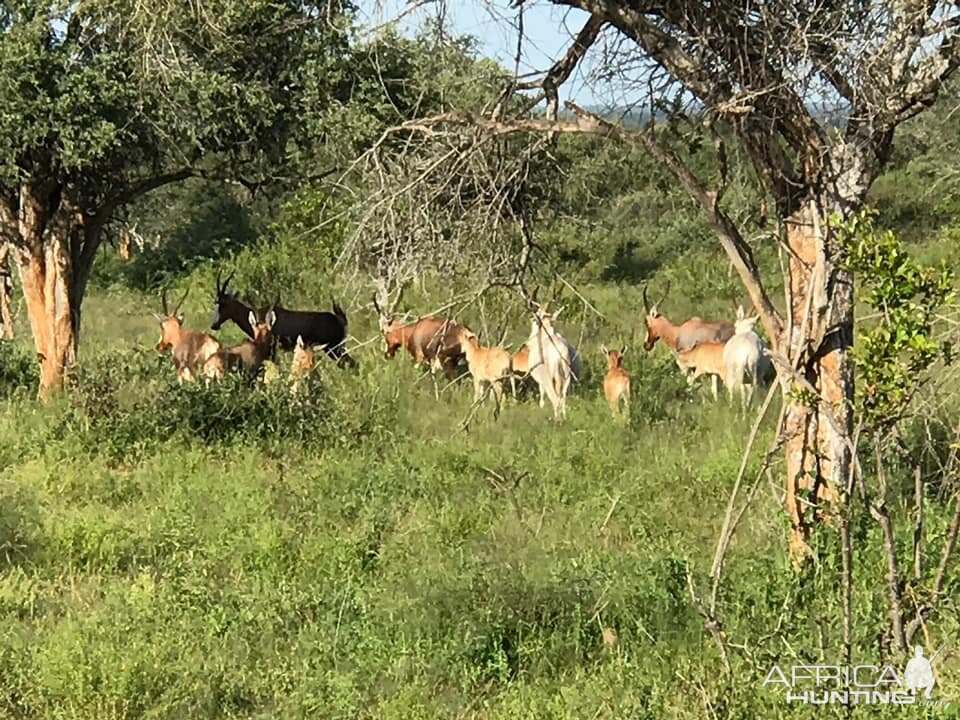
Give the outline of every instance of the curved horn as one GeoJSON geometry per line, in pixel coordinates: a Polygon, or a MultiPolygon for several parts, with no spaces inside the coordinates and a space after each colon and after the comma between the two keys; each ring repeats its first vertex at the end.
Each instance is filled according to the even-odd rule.
{"type": "Polygon", "coordinates": [[[181,308],[188,296],[190,291],[189,285],[182,298],[180,300],[175,307],[172,315],[176,316],[179,312],[181,308]]]}
{"type": "Polygon", "coordinates": [[[165,317],[169,317],[170,315],[168,308],[167,288],[165,285],[161,290],[161,300],[163,313],[165,317]]]}
{"type": "Polygon", "coordinates": [[[217,298],[221,295],[224,288],[221,284],[222,272],[218,267],[215,279],[215,287],[217,298]]]}
{"type": "Polygon", "coordinates": [[[647,282],[642,287],[642,297],[645,311],[648,315],[650,311],[650,305],[648,297],[647,288],[647,282]]]}
{"type": "Polygon", "coordinates": [[[657,301],[656,305],[658,306],[663,303],[666,299],[668,295],[671,288],[671,281],[668,280],[667,284],[666,289],[662,297],[657,301]]]}

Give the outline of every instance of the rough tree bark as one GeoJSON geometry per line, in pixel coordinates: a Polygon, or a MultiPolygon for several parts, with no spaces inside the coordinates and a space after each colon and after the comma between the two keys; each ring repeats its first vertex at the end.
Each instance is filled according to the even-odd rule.
{"type": "Polygon", "coordinates": [[[10,261],[11,245],[8,241],[0,240],[0,338],[7,339],[13,339],[14,335],[12,304],[13,286],[11,274],[12,273],[10,261]]]}
{"type": "Polygon", "coordinates": [[[823,519],[838,490],[844,487],[851,469],[852,402],[854,389],[851,355],[853,336],[853,285],[850,273],[835,266],[837,252],[828,229],[829,218],[821,204],[810,200],[784,222],[789,253],[789,321],[783,335],[773,341],[817,396],[785,392],[786,408],[782,430],[785,443],[786,475],[786,509],[791,523],[790,554],[796,566],[811,554],[808,542],[811,518],[823,519]]]}
{"type": "Polygon", "coordinates": [[[82,223],[82,218],[66,201],[33,185],[25,184],[20,189],[17,219],[17,235],[14,243],[15,257],[23,289],[27,312],[40,364],[40,397],[46,397],[60,387],[65,369],[74,363],[76,358],[77,334],[72,310],[73,270],[70,253],[71,236],[82,223]]]}

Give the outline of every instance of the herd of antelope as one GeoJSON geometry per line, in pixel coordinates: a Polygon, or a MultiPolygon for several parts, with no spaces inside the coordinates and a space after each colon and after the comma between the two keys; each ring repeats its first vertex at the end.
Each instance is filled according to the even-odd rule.
{"type": "MultiPolygon", "coordinates": [[[[465,365],[473,381],[475,406],[492,394],[495,418],[501,413],[508,382],[514,397],[518,383],[530,379],[538,386],[540,407],[549,400],[556,420],[566,417],[566,402],[572,383],[582,378],[581,355],[556,327],[556,320],[562,310],[532,303],[530,334],[521,350],[513,353],[502,347],[481,345],[478,335],[463,324],[450,318],[429,316],[405,323],[385,312],[375,298],[386,358],[391,360],[402,347],[418,365],[427,365],[431,371],[442,370],[450,381],[456,379],[460,367],[465,365]]],[[[232,275],[222,282],[218,272],[211,329],[218,331],[227,320],[234,322],[249,339],[233,347],[224,347],[210,334],[185,330],[181,309],[187,294],[170,311],[165,290],[162,295],[163,315],[155,315],[160,324],[161,337],[155,348],[162,353],[170,351],[180,383],[202,378],[215,381],[229,372],[238,372],[253,380],[258,376],[266,360],[273,357],[277,347],[293,351],[290,382],[296,391],[315,364],[315,352],[319,349],[339,365],[357,366],[345,349],[348,322],[345,312],[334,302],[332,312],[293,311],[282,308],[278,303],[262,307],[247,306],[230,287],[232,275]]],[[[711,375],[713,397],[718,398],[718,380],[723,382],[731,398],[738,394],[744,406],[750,404],[755,389],[766,381],[772,369],[763,341],[755,330],[756,317],[747,317],[740,307],[735,322],[709,322],[695,316],[676,326],[657,310],[666,295],[651,305],[643,288],[646,334],[644,349],[651,352],[659,339],[669,348],[690,383],[704,375],[711,375]]],[[[601,346],[608,367],[601,388],[614,416],[630,414],[631,377],[623,366],[626,345],[614,351],[601,346]]]]}

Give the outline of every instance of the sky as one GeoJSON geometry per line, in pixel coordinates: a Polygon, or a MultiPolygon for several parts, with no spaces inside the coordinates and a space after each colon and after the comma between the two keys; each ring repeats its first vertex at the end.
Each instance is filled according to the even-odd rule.
{"type": "MultiPolygon", "coordinates": [[[[518,10],[505,0],[447,0],[445,20],[453,35],[471,35],[477,38],[483,53],[512,71],[516,64],[518,10]]],[[[587,14],[577,9],[562,8],[547,2],[528,0],[523,7],[524,39],[519,67],[520,74],[549,68],[556,58],[563,54],[586,21],[587,14]]],[[[414,9],[413,4],[400,0],[360,0],[360,20],[369,28],[376,28],[396,19],[403,32],[412,33],[428,18],[435,17],[439,9],[439,4],[427,2],[414,9]]],[[[585,81],[582,72],[573,75],[561,90],[561,100],[572,99],[580,103],[591,105],[602,104],[603,98],[597,97],[585,81]]]]}

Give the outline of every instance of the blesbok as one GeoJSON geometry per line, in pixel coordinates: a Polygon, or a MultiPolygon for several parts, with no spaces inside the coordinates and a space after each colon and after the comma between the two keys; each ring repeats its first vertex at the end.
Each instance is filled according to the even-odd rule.
{"type": "Polygon", "coordinates": [[[355,361],[346,353],[345,344],[348,322],[345,311],[334,301],[332,311],[307,311],[289,310],[280,306],[279,301],[268,307],[254,308],[240,301],[238,292],[229,288],[233,273],[228,276],[225,282],[221,282],[221,275],[218,270],[216,281],[216,297],[211,325],[212,330],[217,330],[228,320],[234,322],[248,338],[253,338],[253,328],[249,320],[251,311],[258,317],[271,310],[275,312],[276,320],[271,331],[272,335],[283,349],[292,350],[295,346],[297,337],[303,337],[305,344],[312,346],[325,345],[325,352],[333,359],[343,364],[355,366],[355,361]]]}
{"type": "MultiPolygon", "coordinates": [[[[645,284],[642,293],[645,310],[646,338],[644,345],[645,351],[651,351],[659,339],[675,354],[691,349],[704,342],[726,342],[734,333],[734,323],[723,321],[708,322],[697,316],[693,316],[680,325],[675,325],[660,313],[658,307],[666,298],[670,289],[670,282],[660,300],[650,305],[645,284]]],[[[718,392],[716,375],[712,379],[712,394],[716,399],[718,392]]],[[[678,365],[685,373],[688,369],[678,359],[678,365]]]]}
{"type": "Polygon", "coordinates": [[[458,340],[464,352],[474,386],[474,404],[482,400],[488,388],[493,392],[495,402],[494,417],[498,417],[502,406],[505,382],[512,381],[511,354],[501,347],[480,347],[478,336],[464,327],[458,334],[458,340]]]}
{"type": "Polygon", "coordinates": [[[298,336],[294,350],[290,371],[290,375],[291,387],[295,393],[301,389],[303,379],[312,371],[315,365],[315,355],[313,349],[307,346],[304,342],[302,336],[298,336]]]}
{"type": "Polygon", "coordinates": [[[726,367],[724,361],[724,352],[725,342],[707,341],[699,344],[692,348],[677,353],[676,357],[678,365],[685,371],[689,371],[687,375],[688,383],[691,384],[702,375],[712,375],[712,393],[714,400],[718,400],[718,379],[726,384],[726,367]]]}
{"type": "Polygon", "coordinates": [[[386,346],[384,357],[392,360],[400,348],[405,348],[417,365],[425,364],[434,369],[443,369],[448,380],[455,380],[457,367],[466,358],[459,339],[462,330],[470,330],[464,325],[451,319],[428,316],[409,323],[404,323],[393,317],[392,310],[388,313],[375,295],[373,302],[379,317],[379,324],[386,346]]]}
{"type": "Polygon", "coordinates": [[[726,321],[708,322],[697,316],[692,317],[679,325],[675,325],[659,313],[658,306],[666,298],[670,287],[668,283],[667,290],[659,301],[651,305],[648,299],[646,286],[644,286],[642,293],[646,316],[645,320],[647,333],[644,345],[644,350],[651,351],[658,340],[662,340],[674,353],[690,349],[703,342],[711,341],[726,342],[735,333],[734,324],[726,321]]]}
{"type": "Polygon", "coordinates": [[[607,372],[603,381],[604,394],[614,417],[620,414],[621,404],[629,417],[630,403],[630,378],[623,366],[623,357],[628,349],[624,346],[619,350],[608,350],[605,346],[601,346],[602,351],[606,358],[607,364],[607,372]]]}
{"type": "Polygon", "coordinates": [[[205,364],[211,356],[215,355],[221,348],[220,342],[208,334],[188,331],[183,328],[184,318],[180,310],[189,293],[189,288],[171,312],[168,307],[167,291],[164,287],[161,295],[163,315],[152,313],[160,324],[161,336],[155,348],[160,354],[171,351],[179,383],[192,381],[197,374],[202,372],[206,375],[205,364]]]}
{"type": "Polygon", "coordinates": [[[252,379],[257,377],[265,361],[271,356],[273,343],[272,328],[276,321],[276,313],[271,308],[259,318],[253,310],[249,314],[248,321],[253,329],[253,339],[244,341],[238,345],[222,349],[209,358],[206,364],[207,375],[220,379],[227,371],[238,370],[243,372],[252,379]]]}
{"type": "Polygon", "coordinates": [[[529,374],[533,377],[540,389],[540,404],[543,408],[545,398],[549,399],[553,407],[555,420],[563,419],[566,415],[566,397],[572,380],[580,375],[580,356],[569,342],[554,328],[553,322],[563,309],[550,313],[547,306],[539,306],[531,319],[531,334],[527,342],[529,353],[529,374]]]}
{"type": "Polygon", "coordinates": [[[763,341],[754,329],[758,316],[746,317],[742,307],[738,311],[734,335],[723,347],[723,358],[725,369],[725,383],[731,396],[739,390],[742,405],[746,407],[750,404],[755,390],[767,373],[769,362],[763,341]]]}

